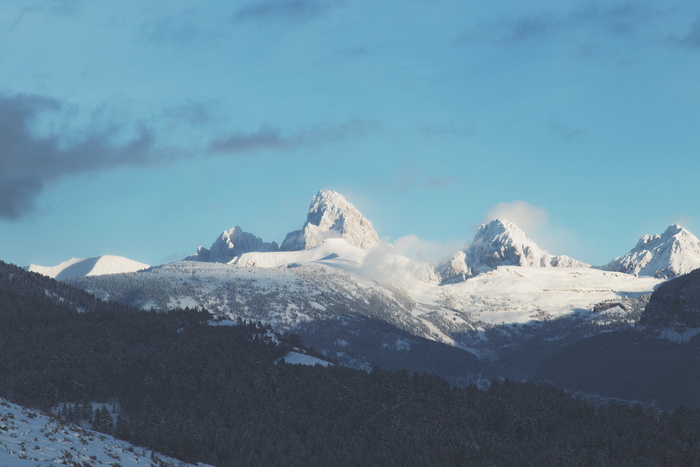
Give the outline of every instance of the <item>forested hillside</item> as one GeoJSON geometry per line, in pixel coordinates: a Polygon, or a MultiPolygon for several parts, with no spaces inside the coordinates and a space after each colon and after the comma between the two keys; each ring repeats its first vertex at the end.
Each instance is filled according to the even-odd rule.
{"type": "Polygon", "coordinates": [[[439,377],[377,370],[368,373],[341,367],[300,366],[276,362],[298,343],[294,336],[280,336],[259,325],[211,326],[207,312],[184,310],[167,313],[143,312],[95,302],[89,312],[75,312],[61,294],[69,289],[53,290],[32,274],[1,264],[0,335],[0,396],[25,405],[47,409],[70,402],[68,418],[91,418],[94,427],[187,461],[201,461],[217,465],[699,465],[700,413],[682,408],[672,414],[652,412],[637,406],[617,405],[595,408],[559,390],[531,384],[500,382],[483,391],[474,386],[454,387],[439,377]],[[109,402],[119,410],[75,415],[91,402],[109,402]],[[19,285],[16,293],[7,293],[7,280],[19,285]],[[36,286],[50,292],[36,293],[36,286]]]}

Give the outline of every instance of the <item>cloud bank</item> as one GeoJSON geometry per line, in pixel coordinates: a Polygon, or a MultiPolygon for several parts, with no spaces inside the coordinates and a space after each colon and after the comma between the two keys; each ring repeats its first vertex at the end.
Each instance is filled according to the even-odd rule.
{"type": "Polygon", "coordinates": [[[57,100],[41,96],[19,94],[12,96],[0,96],[0,176],[0,217],[15,219],[34,207],[34,199],[46,184],[63,176],[99,170],[111,167],[148,164],[152,162],[153,154],[154,136],[148,128],[141,126],[131,129],[117,124],[86,130],[80,134],[60,137],[56,132],[41,134],[37,130],[39,119],[45,114],[62,110],[64,106],[57,100]]]}

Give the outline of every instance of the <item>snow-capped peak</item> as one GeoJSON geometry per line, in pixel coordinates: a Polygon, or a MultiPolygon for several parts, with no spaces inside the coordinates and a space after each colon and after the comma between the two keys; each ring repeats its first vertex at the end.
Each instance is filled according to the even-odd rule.
{"type": "Polygon", "coordinates": [[[495,219],[479,227],[472,243],[464,252],[458,252],[449,259],[449,264],[440,265],[436,268],[444,283],[459,281],[467,277],[476,275],[493,270],[500,266],[557,267],[589,267],[589,265],[564,255],[554,256],[542,249],[532,240],[516,224],[504,219],[495,219]]]}
{"type": "Polygon", "coordinates": [[[643,235],[633,249],[625,255],[616,258],[602,268],[608,270],[622,272],[639,276],[649,276],[661,278],[670,278],[685,274],[700,267],[700,241],[692,234],[678,224],[673,224],[667,228],[662,235],[643,235]]]}
{"type": "Polygon", "coordinates": [[[185,260],[226,263],[239,256],[245,253],[252,252],[264,252],[277,251],[279,248],[276,242],[267,243],[260,238],[250,233],[243,231],[241,227],[236,225],[232,228],[224,232],[217,238],[209,249],[203,247],[199,247],[196,254],[185,258],[185,260]]]}
{"type": "Polygon", "coordinates": [[[312,199],[303,229],[288,233],[281,246],[281,250],[292,251],[312,248],[322,243],[327,238],[341,237],[351,244],[366,250],[376,246],[379,242],[379,238],[370,221],[363,217],[357,208],[338,193],[327,189],[322,189],[312,199]]]}
{"type": "Polygon", "coordinates": [[[480,226],[467,253],[467,261],[474,274],[494,269],[500,266],[560,267],[587,267],[588,265],[564,255],[557,256],[551,255],[542,249],[517,226],[513,223],[504,219],[496,219],[480,226]]]}
{"type": "Polygon", "coordinates": [[[43,266],[31,264],[25,269],[59,280],[65,280],[77,277],[94,276],[110,274],[127,273],[139,271],[151,267],[147,264],[137,262],[121,256],[104,255],[85,259],[81,258],[73,258],[63,262],[55,266],[43,266]]]}

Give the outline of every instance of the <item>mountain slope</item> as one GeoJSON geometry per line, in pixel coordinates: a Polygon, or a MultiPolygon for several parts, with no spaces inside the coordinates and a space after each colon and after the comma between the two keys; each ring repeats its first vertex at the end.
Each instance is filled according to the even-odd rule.
{"type": "Polygon", "coordinates": [[[77,277],[94,276],[133,272],[149,268],[149,265],[131,260],[122,256],[103,255],[103,256],[88,258],[87,259],[75,258],[70,259],[55,266],[46,267],[32,264],[27,267],[29,271],[39,273],[58,280],[65,280],[77,277]]]}
{"type": "Polygon", "coordinates": [[[322,243],[325,239],[341,237],[351,244],[363,249],[369,249],[379,244],[379,238],[370,221],[365,218],[354,205],[349,202],[340,194],[323,188],[313,198],[307,215],[307,219],[302,229],[287,234],[280,248],[284,250],[300,250],[312,248],[322,243]]]}
{"type": "Polygon", "coordinates": [[[0,398],[0,465],[8,466],[65,465],[118,465],[124,466],[164,465],[182,467],[193,465],[157,453],[148,449],[137,447],[124,441],[117,440],[111,436],[77,427],[9,402],[0,398]]]}
{"type": "Polygon", "coordinates": [[[668,227],[662,235],[646,235],[642,236],[636,246],[625,255],[616,258],[601,268],[608,270],[617,271],[640,276],[649,276],[663,278],[673,278],[690,272],[700,267],[700,240],[677,224],[668,227]]]}
{"type": "Polygon", "coordinates": [[[700,269],[661,284],[652,294],[641,316],[638,328],[589,336],[562,349],[544,361],[535,373],[539,378],[548,380],[563,388],[647,403],[666,409],[673,409],[680,405],[700,409],[700,302],[700,269]]]}

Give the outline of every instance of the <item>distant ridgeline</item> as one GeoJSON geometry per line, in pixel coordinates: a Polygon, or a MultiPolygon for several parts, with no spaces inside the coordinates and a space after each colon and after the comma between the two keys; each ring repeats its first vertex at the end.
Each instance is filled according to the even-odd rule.
{"type": "Polygon", "coordinates": [[[291,365],[278,361],[292,349],[304,352],[295,336],[277,335],[261,325],[212,326],[205,311],[177,310],[167,313],[137,311],[121,305],[99,302],[85,293],[0,262],[0,396],[33,407],[49,409],[66,402],[82,408],[93,402],[116,401],[117,414],[102,410],[79,416],[72,410],[73,419],[91,418],[94,427],[186,461],[225,465],[695,465],[700,462],[700,413],[686,409],[661,414],[624,404],[595,408],[559,390],[525,383],[497,382],[484,391],[473,386],[453,388],[441,377],[375,370],[369,373],[339,367],[291,365]]]}

